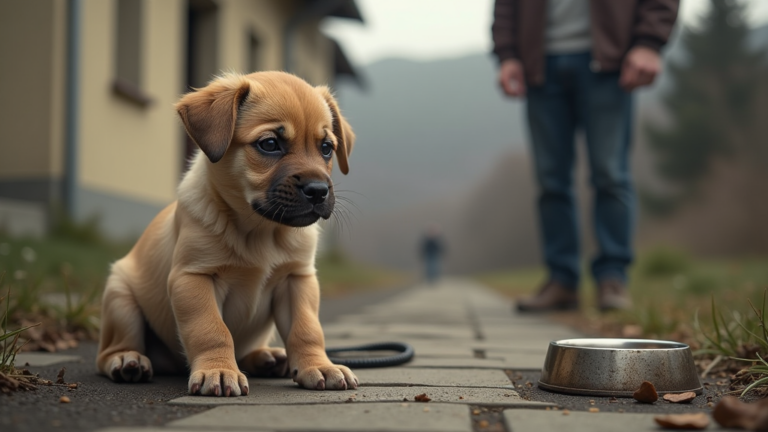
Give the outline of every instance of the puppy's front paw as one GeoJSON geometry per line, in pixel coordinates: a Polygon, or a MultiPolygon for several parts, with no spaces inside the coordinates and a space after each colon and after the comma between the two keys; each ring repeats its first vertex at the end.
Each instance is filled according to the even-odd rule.
{"type": "Polygon", "coordinates": [[[194,371],[190,377],[188,387],[189,393],[193,395],[198,394],[202,395],[225,396],[225,397],[234,396],[247,395],[249,392],[248,382],[244,374],[237,370],[219,368],[217,369],[202,369],[194,371]]]}
{"type": "Polygon", "coordinates": [[[292,372],[294,381],[303,387],[308,389],[325,390],[325,389],[336,390],[356,389],[360,383],[355,375],[348,367],[329,363],[330,364],[319,366],[312,366],[301,369],[296,369],[292,372]]]}
{"type": "Polygon", "coordinates": [[[114,382],[147,382],[151,380],[153,375],[152,365],[149,359],[145,356],[136,351],[128,351],[116,354],[108,361],[109,375],[114,382]]]}

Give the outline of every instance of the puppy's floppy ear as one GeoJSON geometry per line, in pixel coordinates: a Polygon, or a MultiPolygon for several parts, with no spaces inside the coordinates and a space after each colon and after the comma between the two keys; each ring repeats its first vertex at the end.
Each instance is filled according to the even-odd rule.
{"type": "Polygon", "coordinates": [[[331,111],[333,119],[332,129],[337,141],[336,157],[339,165],[340,171],[346,175],[349,171],[349,166],[348,159],[354,146],[355,139],[355,135],[349,123],[342,117],[337,103],[335,99],[328,88],[324,86],[319,86],[318,90],[325,100],[331,111]]]}
{"type": "Polygon", "coordinates": [[[249,94],[250,86],[248,81],[236,76],[228,76],[213,82],[201,89],[187,94],[177,103],[175,107],[183,122],[186,130],[190,137],[206,155],[213,164],[217,162],[225,155],[233,136],[239,107],[249,94]]]}

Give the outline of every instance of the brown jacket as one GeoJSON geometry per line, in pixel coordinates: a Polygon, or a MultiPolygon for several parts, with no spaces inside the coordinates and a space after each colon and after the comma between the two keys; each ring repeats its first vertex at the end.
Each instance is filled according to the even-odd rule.
{"type": "MultiPolygon", "coordinates": [[[[616,71],[620,69],[624,56],[633,46],[645,46],[658,51],[667,41],[677,16],[680,0],[591,0],[590,6],[593,62],[590,67],[595,71],[616,71]]],[[[547,0],[496,0],[492,30],[494,46],[493,51],[500,61],[514,58],[520,60],[523,65],[527,82],[535,85],[544,83],[546,7],[547,0]]]]}

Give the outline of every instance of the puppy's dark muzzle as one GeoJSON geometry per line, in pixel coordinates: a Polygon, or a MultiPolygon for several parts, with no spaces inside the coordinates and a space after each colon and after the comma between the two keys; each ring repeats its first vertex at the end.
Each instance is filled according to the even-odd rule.
{"type": "Polygon", "coordinates": [[[297,176],[285,177],[271,187],[264,202],[253,202],[252,207],[258,214],[281,224],[296,227],[302,227],[314,224],[319,218],[327,219],[331,217],[334,207],[335,201],[331,185],[325,181],[314,179],[301,179],[297,176]]]}

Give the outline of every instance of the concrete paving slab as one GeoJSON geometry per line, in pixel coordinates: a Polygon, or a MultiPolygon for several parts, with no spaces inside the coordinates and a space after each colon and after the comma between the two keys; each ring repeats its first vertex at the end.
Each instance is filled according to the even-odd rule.
{"type": "Polygon", "coordinates": [[[553,404],[526,401],[521,398],[516,391],[510,389],[443,387],[361,387],[355,390],[337,391],[313,391],[300,388],[295,385],[287,385],[282,387],[272,386],[254,387],[249,395],[243,397],[223,398],[192,396],[186,396],[171,400],[169,404],[180,405],[213,406],[230,405],[296,405],[342,403],[414,402],[414,396],[426,393],[433,403],[447,403],[512,407],[531,407],[554,406],[553,404]]]}
{"type": "Polygon", "coordinates": [[[45,367],[62,363],[73,362],[82,362],[82,356],[66,355],[54,353],[24,352],[16,355],[14,363],[15,363],[17,367],[28,365],[32,367],[45,367]]]}
{"type": "Polygon", "coordinates": [[[387,336],[392,339],[401,336],[423,339],[465,339],[470,340],[475,338],[475,332],[470,326],[448,326],[393,324],[364,326],[360,325],[346,324],[337,324],[324,328],[324,334],[329,338],[350,338],[352,337],[363,338],[370,336],[387,336]]]}
{"type": "Polygon", "coordinates": [[[511,388],[511,382],[502,370],[480,369],[418,368],[397,368],[367,369],[354,370],[363,386],[377,386],[388,385],[392,386],[403,385],[421,386],[454,387],[511,388]]]}
{"type": "MultiPolygon", "coordinates": [[[[100,429],[96,430],[96,432],[201,432],[201,429],[192,427],[171,428],[159,427],[143,427],[137,426],[135,427],[116,427],[100,429]]],[[[244,432],[250,429],[228,429],[228,431],[235,432],[242,431],[244,432]]],[[[261,430],[260,428],[259,432],[268,432],[265,430],[261,430]]],[[[269,431],[272,432],[278,432],[276,431],[269,431]]]]}
{"type": "Polygon", "coordinates": [[[454,315],[441,315],[418,313],[409,314],[401,314],[396,316],[383,314],[369,315],[346,315],[338,318],[335,322],[345,324],[367,325],[372,324],[384,324],[394,322],[413,324],[429,324],[452,325],[459,325],[472,326],[472,321],[467,317],[458,317],[454,315]]]}
{"type": "MultiPolygon", "coordinates": [[[[397,338],[398,341],[409,343],[414,349],[418,357],[422,356],[433,357],[438,356],[468,358],[474,358],[474,353],[473,348],[469,346],[469,342],[460,344],[439,341],[397,338]]],[[[370,339],[326,339],[326,347],[349,347],[368,344],[377,342],[370,339]]],[[[386,338],[387,341],[393,338],[386,338]]]]}
{"type": "Polygon", "coordinates": [[[491,325],[480,325],[480,328],[485,335],[504,335],[510,332],[521,332],[548,333],[570,334],[576,337],[582,337],[583,335],[565,326],[549,323],[551,324],[541,324],[528,326],[518,325],[501,325],[497,324],[491,325]]]}
{"type": "Polygon", "coordinates": [[[485,341],[503,342],[528,341],[540,341],[544,343],[548,343],[553,340],[567,339],[572,338],[577,338],[583,335],[566,329],[548,329],[526,328],[517,327],[502,330],[490,331],[483,329],[480,331],[485,341]]]}
{"type": "Polygon", "coordinates": [[[503,369],[507,364],[503,358],[480,358],[468,357],[464,358],[450,357],[424,357],[416,355],[413,360],[401,366],[403,367],[410,368],[472,368],[495,369],[503,369]]]}
{"type": "Polygon", "coordinates": [[[373,335],[363,338],[358,337],[350,338],[326,338],[326,347],[351,347],[379,342],[396,341],[407,343],[413,346],[417,356],[423,356],[432,357],[436,356],[457,357],[474,357],[474,350],[485,351],[486,357],[502,358],[507,355],[521,353],[546,354],[550,341],[546,339],[506,341],[465,340],[460,342],[456,340],[434,340],[403,337],[392,337],[388,335],[373,335]],[[489,352],[493,352],[492,356],[489,352]]]}
{"type": "MultiPolygon", "coordinates": [[[[354,369],[362,387],[399,386],[457,387],[476,388],[512,388],[512,383],[501,369],[482,369],[474,368],[456,369],[448,368],[404,367],[400,366],[389,368],[363,369],[354,369]]],[[[259,386],[275,386],[279,387],[296,386],[290,378],[249,378],[252,391],[259,386]]]]}
{"type": "MultiPolygon", "coordinates": [[[[507,427],[512,432],[532,432],[566,430],[570,432],[642,432],[659,431],[660,429],[653,419],[657,414],[609,413],[570,412],[567,416],[561,411],[553,411],[522,409],[504,410],[504,416],[507,427]]],[[[706,430],[712,430],[717,429],[725,432],[713,421],[706,430]]]]}
{"type": "Polygon", "coordinates": [[[472,432],[469,407],[453,404],[380,403],[368,404],[353,404],[321,405],[223,406],[183,419],[169,423],[169,427],[176,428],[181,427],[223,430],[231,430],[244,429],[260,431],[266,430],[283,431],[370,431],[393,432],[472,432]]]}
{"type": "Polygon", "coordinates": [[[502,353],[514,353],[523,352],[546,353],[548,350],[550,340],[542,339],[540,340],[522,340],[506,342],[504,341],[478,341],[471,344],[471,348],[474,349],[485,350],[486,354],[490,351],[494,351],[502,353]]]}
{"type": "MultiPolygon", "coordinates": [[[[503,358],[502,362],[503,368],[523,371],[524,370],[531,370],[536,371],[542,369],[546,355],[546,353],[519,352],[515,353],[503,354],[503,358]]],[[[494,351],[487,351],[486,356],[494,358],[502,354],[494,351]]]]}

